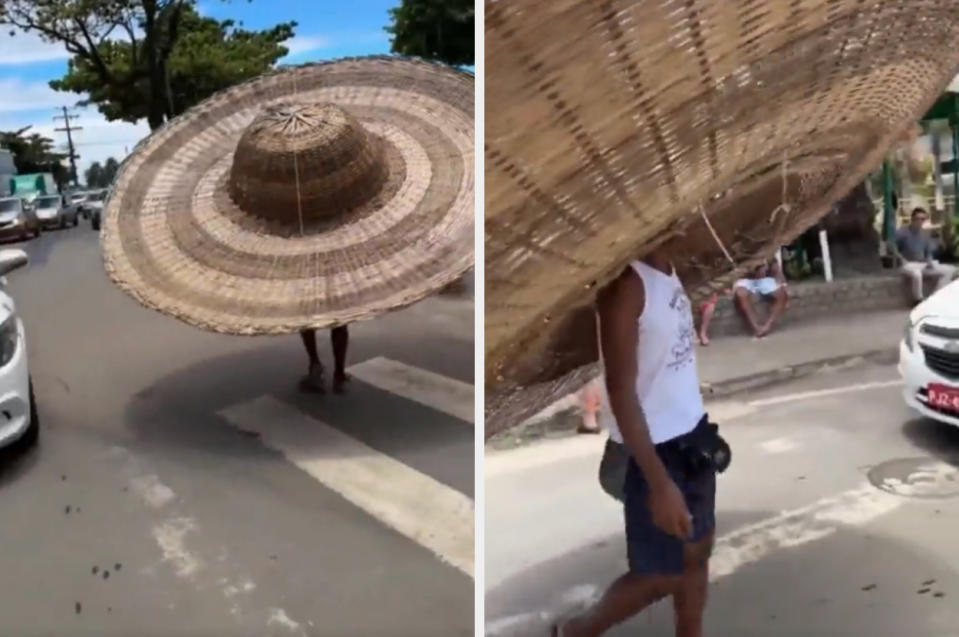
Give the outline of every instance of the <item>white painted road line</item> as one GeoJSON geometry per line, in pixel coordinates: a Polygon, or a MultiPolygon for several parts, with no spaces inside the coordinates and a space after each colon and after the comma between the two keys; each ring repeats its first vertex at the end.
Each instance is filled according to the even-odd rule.
{"type": "Polygon", "coordinates": [[[381,389],[450,415],[469,423],[475,424],[475,393],[473,385],[419,368],[386,358],[378,357],[363,362],[348,368],[348,373],[360,380],[381,389]]]}
{"type": "Polygon", "coordinates": [[[882,491],[867,483],[861,487],[824,498],[804,507],[785,512],[757,523],[741,527],[717,539],[710,565],[710,580],[716,580],[732,574],[744,566],[758,561],[779,550],[793,548],[831,535],[844,526],[862,526],[901,507],[907,500],[882,491]]]}
{"type": "Polygon", "coordinates": [[[472,577],[474,573],[474,519],[473,502],[465,495],[358,441],[344,433],[294,408],[268,396],[224,409],[219,414],[238,429],[258,433],[263,443],[281,453],[292,463],[378,520],[431,551],[441,559],[472,577]]]}
{"type": "MultiPolygon", "coordinates": [[[[884,492],[867,483],[863,486],[822,499],[804,507],[788,511],[759,522],[741,527],[717,539],[713,555],[710,561],[710,580],[715,581],[729,575],[778,551],[797,547],[829,536],[844,527],[865,525],[901,507],[906,502],[904,498],[884,492]]],[[[555,607],[496,619],[487,622],[486,636],[528,635],[531,630],[543,629],[550,621],[574,607],[587,605],[601,593],[600,587],[593,584],[581,584],[559,595],[555,607]]]]}
{"type": "Polygon", "coordinates": [[[902,384],[901,380],[871,382],[841,387],[790,394],[752,401],[747,404],[752,407],[759,407],[783,404],[798,401],[825,397],[875,389],[894,387],[902,384]]]}

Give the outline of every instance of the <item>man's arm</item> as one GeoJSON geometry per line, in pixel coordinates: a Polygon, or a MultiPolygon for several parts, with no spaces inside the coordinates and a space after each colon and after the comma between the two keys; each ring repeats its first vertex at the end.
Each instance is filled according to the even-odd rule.
{"type": "Polygon", "coordinates": [[[691,530],[689,514],[682,496],[663,465],[652,442],[647,422],[636,394],[637,358],[639,343],[637,322],[645,307],[645,291],[641,279],[632,269],[628,268],[600,294],[598,301],[600,329],[600,344],[603,357],[606,386],[611,408],[627,449],[635,460],[650,488],[650,505],[654,520],[664,531],[680,537],[689,537],[691,530]]]}

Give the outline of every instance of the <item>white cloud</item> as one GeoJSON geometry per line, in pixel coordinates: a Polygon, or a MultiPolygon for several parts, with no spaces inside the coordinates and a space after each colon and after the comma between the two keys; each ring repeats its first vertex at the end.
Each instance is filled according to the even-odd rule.
{"type": "MultiPolygon", "coordinates": [[[[78,161],[78,172],[82,179],[83,173],[89,165],[97,161],[102,162],[111,156],[120,161],[131,151],[138,142],[150,133],[149,127],[145,121],[135,124],[123,122],[109,122],[93,108],[74,110],[79,117],[71,122],[71,126],[82,128],[73,133],[75,148],[80,157],[78,161]]],[[[31,124],[30,133],[36,132],[54,140],[56,148],[62,152],[66,151],[67,145],[66,134],[53,129],[62,127],[62,120],[56,121],[52,120],[53,113],[48,117],[34,114],[21,113],[0,115],[0,130],[15,130],[31,124]]]]}
{"type": "Polygon", "coordinates": [[[11,29],[7,27],[0,27],[0,65],[18,65],[64,59],[70,56],[62,44],[43,42],[35,32],[23,32],[15,29],[15,35],[10,35],[11,29]]]}
{"type": "Polygon", "coordinates": [[[15,77],[0,78],[0,113],[6,113],[42,109],[50,109],[65,105],[69,106],[77,102],[79,96],[76,94],[59,92],[52,90],[46,82],[38,81],[24,81],[15,77]]]}
{"type": "Polygon", "coordinates": [[[330,46],[331,42],[328,38],[318,35],[297,35],[282,44],[289,50],[289,56],[301,54],[330,46]]]}

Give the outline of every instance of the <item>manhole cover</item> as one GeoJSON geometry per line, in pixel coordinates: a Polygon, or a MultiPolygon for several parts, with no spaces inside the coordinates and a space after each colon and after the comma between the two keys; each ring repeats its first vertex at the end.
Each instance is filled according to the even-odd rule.
{"type": "Polygon", "coordinates": [[[922,458],[906,458],[889,460],[874,467],[868,472],[868,479],[876,487],[887,492],[906,497],[937,499],[951,498],[959,496],[959,469],[952,465],[944,463],[928,457],[922,458]]]}

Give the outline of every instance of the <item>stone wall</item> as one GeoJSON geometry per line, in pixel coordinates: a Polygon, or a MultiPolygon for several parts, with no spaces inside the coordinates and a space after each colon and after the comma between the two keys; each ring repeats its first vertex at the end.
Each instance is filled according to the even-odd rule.
{"type": "MultiPolygon", "coordinates": [[[[841,280],[828,283],[820,281],[789,285],[790,300],[780,326],[784,326],[814,319],[897,309],[908,309],[910,305],[906,288],[902,278],[897,274],[890,274],[841,280]]],[[[709,336],[738,335],[747,333],[746,327],[735,308],[730,294],[724,294],[719,298],[709,336]]],[[[766,302],[759,302],[756,307],[760,317],[765,318],[770,307],[766,302]]],[[[926,280],[927,294],[934,286],[934,281],[926,280]]]]}

